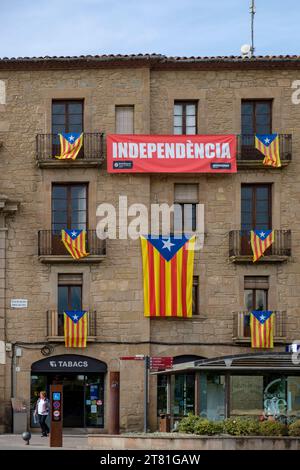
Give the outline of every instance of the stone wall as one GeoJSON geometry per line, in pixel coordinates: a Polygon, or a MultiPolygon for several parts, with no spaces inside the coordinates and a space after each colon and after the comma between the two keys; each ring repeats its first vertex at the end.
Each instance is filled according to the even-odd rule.
{"type": "MultiPolygon", "coordinates": [[[[291,82],[299,77],[297,72],[280,70],[238,71],[151,71],[147,68],[113,68],[99,70],[56,70],[0,71],[0,80],[5,80],[7,93],[5,105],[1,105],[0,116],[1,165],[0,180],[1,192],[21,202],[17,215],[7,220],[6,261],[6,278],[0,278],[0,294],[5,292],[6,342],[38,343],[34,349],[23,349],[23,356],[18,359],[17,395],[29,401],[31,363],[42,358],[40,348],[46,341],[46,310],[56,308],[57,277],[59,273],[79,272],[84,276],[84,308],[98,311],[98,344],[89,344],[86,353],[114,365],[120,356],[133,354],[170,355],[194,354],[206,357],[250,351],[249,345],[241,346],[233,344],[233,311],[243,309],[243,276],[248,275],[270,275],[270,308],[288,311],[288,341],[298,339],[300,326],[298,286],[300,282],[299,191],[300,107],[291,103],[291,82]],[[198,99],[198,133],[240,133],[240,101],[246,98],[273,98],[273,131],[293,134],[293,160],[288,167],[278,170],[242,170],[236,175],[108,175],[104,166],[100,169],[39,169],[35,162],[35,139],[37,133],[49,133],[51,128],[51,100],[59,98],[81,98],[85,100],[84,127],[86,132],[114,132],[115,120],[114,105],[127,104],[135,106],[135,133],[172,134],[174,99],[198,99]],[[37,230],[51,228],[51,182],[87,182],[89,186],[89,228],[94,229],[97,223],[96,208],[99,203],[108,202],[117,205],[119,195],[128,196],[128,203],[173,202],[175,182],[191,182],[199,184],[199,202],[205,204],[205,248],[196,255],[195,273],[199,275],[199,317],[187,320],[163,319],[148,320],[143,317],[142,269],[139,240],[108,240],[106,260],[99,264],[42,264],[37,257],[37,230]],[[240,227],[240,186],[246,182],[273,182],[273,227],[279,229],[292,229],[292,258],[288,263],[238,266],[228,261],[228,231],[240,227]],[[23,310],[10,309],[10,298],[27,298],[29,307],[23,310]]],[[[143,429],[143,372],[139,364],[121,364],[121,422],[123,429],[143,429]]],[[[1,384],[6,383],[5,400],[8,410],[11,393],[10,359],[7,358],[5,382],[0,375],[1,384]]],[[[155,379],[151,378],[151,422],[155,424],[155,379]]],[[[65,353],[64,345],[57,344],[55,354],[65,353]]]]}

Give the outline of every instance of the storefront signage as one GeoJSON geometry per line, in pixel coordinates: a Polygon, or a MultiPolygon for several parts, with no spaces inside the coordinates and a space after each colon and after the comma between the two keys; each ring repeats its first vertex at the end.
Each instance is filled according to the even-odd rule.
{"type": "Polygon", "coordinates": [[[103,362],[96,359],[85,356],[77,355],[60,355],[58,356],[54,356],[43,359],[32,364],[32,371],[39,372],[83,372],[81,371],[90,372],[107,372],[107,365],[103,362]]]}
{"type": "Polygon", "coordinates": [[[11,308],[28,308],[28,299],[11,299],[11,308]]]}
{"type": "Polygon", "coordinates": [[[107,138],[107,171],[110,173],[236,173],[236,135],[109,135],[107,138]]]}
{"type": "Polygon", "coordinates": [[[150,357],[150,370],[153,371],[163,370],[167,369],[171,369],[173,366],[173,357],[150,357]]]}

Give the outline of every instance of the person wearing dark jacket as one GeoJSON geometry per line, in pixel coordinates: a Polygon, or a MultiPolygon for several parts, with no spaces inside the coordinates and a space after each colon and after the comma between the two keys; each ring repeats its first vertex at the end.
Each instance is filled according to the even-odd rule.
{"type": "Polygon", "coordinates": [[[47,437],[50,431],[48,426],[46,422],[46,420],[50,410],[50,403],[45,391],[41,391],[39,395],[39,397],[36,403],[34,414],[39,417],[38,418],[39,422],[42,432],[42,437],[47,437]]]}

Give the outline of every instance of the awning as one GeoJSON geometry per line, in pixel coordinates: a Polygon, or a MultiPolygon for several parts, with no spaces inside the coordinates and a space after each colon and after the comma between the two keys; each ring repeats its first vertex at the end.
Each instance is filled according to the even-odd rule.
{"type": "Polygon", "coordinates": [[[267,352],[263,353],[250,353],[246,354],[225,356],[198,360],[172,366],[174,368],[163,371],[154,372],[153,375],[164,374],[184,373],[202,371],[209,371],[213,370],[218,371],[245,371],[243,372],[250,371],[292,371],[300,373],[300,353],[298,358],[297,353],[281,352],[267,352]]]}

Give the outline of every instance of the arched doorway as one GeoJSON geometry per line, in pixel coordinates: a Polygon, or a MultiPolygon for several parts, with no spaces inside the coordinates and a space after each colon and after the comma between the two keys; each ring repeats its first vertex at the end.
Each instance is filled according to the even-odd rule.
{"type": "Polygon", "coordinates": [[[31,369],[31,404],[33,409],[36,400],[40,391],[45,390],[49,395],[50,384],[61,383],[63,386],[63,419],[64,427],[80,428],[91,427],[104,428],[104,381],[107,370],[107,366],[105,362],[87,356],[71,354],[51,356],[33,363],[31,369]]]}

